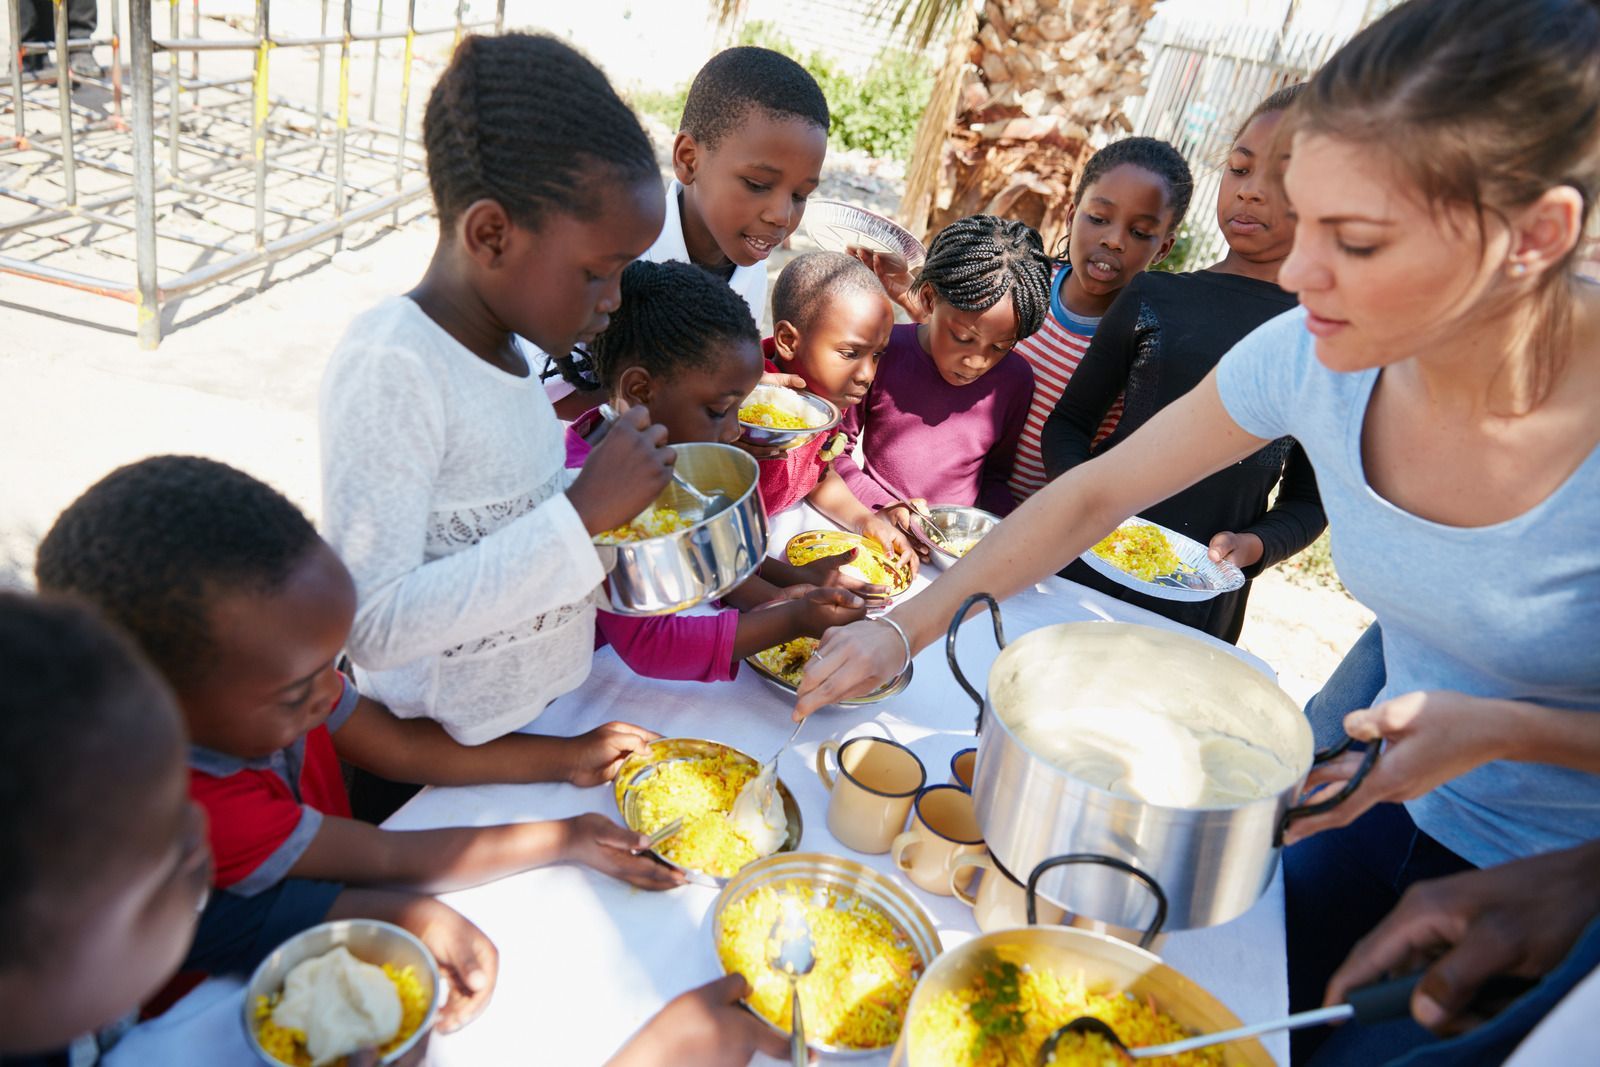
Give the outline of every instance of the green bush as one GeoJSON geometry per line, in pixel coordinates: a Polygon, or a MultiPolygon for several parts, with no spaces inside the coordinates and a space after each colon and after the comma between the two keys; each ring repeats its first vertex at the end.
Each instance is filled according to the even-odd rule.
{"type": "MultiPolygon", "coordinates": [[[[865,76],[851,75],[819,53],[799,60],[816,79],[827,100],[832,120],[829,141],[834,148],[862,150],[875,157],[909,160],[917,126],[931,91],[935,74],[924,56],[900,50],[886,49],[865,76]]],[[[629,94],[629,101],[637,111],[654,118],[676,131],[688,90],[686,84],[670,91],[643,91],[629,94]]],[[[769,48],[794,56],[794,46],[769,23],[757,21],[744,25],[738,43],[769,48]]]]}

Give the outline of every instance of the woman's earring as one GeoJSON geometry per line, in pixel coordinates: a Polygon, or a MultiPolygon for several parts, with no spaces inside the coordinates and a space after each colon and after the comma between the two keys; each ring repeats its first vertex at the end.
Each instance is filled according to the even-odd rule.
{"type": "Polygon", "coordinates": [[[1511,276],[1520,278],[1526,275],[1529,266],[1524,262],[1512,262],[1509,268],[1509,272],[1511,276]]]}

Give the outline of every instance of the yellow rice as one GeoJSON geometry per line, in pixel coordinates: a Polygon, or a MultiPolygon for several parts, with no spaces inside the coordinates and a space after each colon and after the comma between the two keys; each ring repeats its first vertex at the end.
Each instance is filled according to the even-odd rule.
{"type": "Polygon", "coordinates": [[[798,687],[806,664],[819,645],[819,640],[811,637],[799,637],[757,653],[755,659],[790,685],[798,687]]]}
{"type": "Polygon", "coordinates": [[[739,410],[739,421],[746,423],[776,429],[791,430],[809,428],[814,424],[801,416],[784,410],[769,402],[756,402],[742,405],[739,410]]]}
{"type": "MultiPolygon", "coordinates": [[[[272,1013],[281,995],[281,993],[258,996],[254,1014],[258,1021],[257,1038],[263,1050],[287,1067],[311,1067],[312,1059],[305,1046],[306,1034],[299,1029],[280,1027],[272,1019],[272,1013]]],[[[426,1017],[433,998],[411,965],[401,968],[385,962],[381,968],[396,988],[402,1007],[402,1020],[396,1035],[378,1050],[382,1056],[398,1048],[413,1035],[426,1017]]],[[[337,1067],[343,1067],[345,1060],[335,1061],[337,1067]]]]}
{"type": "Polygon", "coordinates": [[[730,877],[761,856],[745,837],[737,831],[727,816],[741,787],[758,773],[754,764],[725,755],[671,761],[658,765],[650,776],[633,788],[636,799],[638,829],[648,835],[680,816],[686,820],[683,829],[657,846],[656,852],[680,866],[719,877],[730,877]]]}
{"type": "Polygon", "coordinates": [[[925,965],[911,941],[878,909],[850,892],[836,889],[819,898],[820,889],[808,882],[760,887],[733,904],[724,912],[718,954],[725,970],[742,974],[752,986],[749,1007],[786,1032],[791,1018],[789,979],[767,964],[767,942],[772,926],[787,906],[798,908],[811,928],[816,966],[798,982],[807,1039],[813,1043],[856,1049],[885,1048],[898,1038],[912,991],[925,965]]]}
{"type": "Polygon", "coordinates": [[[863,581],[898,591],[909,585],[909,577],[903,572],[895,567],[892,560],[876,542],[839,535],[839,537],[824,537],[787,547],[788,563],[800,567],[818,559],[843,554],[856,547],[856,556],[841,569],[858,577],[863,581]]]}
{"type": "Polygon", "coordinates": [[[633,541],[639,541],[689,528],[694,525],[693,521],[682,516],[673,508],[657,505],[642,513],[629,523],[597,535],[593,541],[598,544],[611,545],[633,541]]]}
{"type": "Polygon", "coordinates": [[[981,538],[977,537],[953,539],[945,541],[942,547],[951,554],[957,557],[963,557],[971,551],[981,538]]]}
{"type": "MultiPolygon", "coordinates": [[[[1112,990],[1109,983],[1088,984],[1081,971],[1070,978],[1007,961],[993,960],[966,988],[946,991],[930,1003],[918,1021],[914,1045],[943,1064],[995,1067],[1034,1063],[1039,1047],[1054,1030],[1080,1016],[1095,1017],[1108,1024],[1129,1048],[1161,1043],[1192,1036],[1184,1027],[1149,1000],[1112,990]]],[[[1064,1067],[1099,1067],[1127,1062],[1108,1042],[1073,1042],[1061,1045],[1053,1062],[1064,1067]]],[[[1222,1050],[1211,1048],[1148,1061],[1174,1067],[1221,1067],[1222,1050]]]]}
{"type": "Polygon", "coordinates": [[[1095,545],[1092,550],[1097,557],[1143,581],[1150,581],[1159,576],[1192,571],[1178,556],[1164,534],[1153,525],[1139,524],[1119,528],[1095,545]]]}

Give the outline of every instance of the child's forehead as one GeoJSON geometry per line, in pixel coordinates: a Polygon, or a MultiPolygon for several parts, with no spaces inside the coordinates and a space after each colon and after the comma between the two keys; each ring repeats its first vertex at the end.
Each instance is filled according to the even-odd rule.
{"type": "Polygon", "coordinates": [[[818,179],[826,153],[827,132],[809,118],[772,110],[753,102],[742,108],[737,118],[707,152],[712,160],[733,166],[745,166],[768,169],[776,173],[794,171],[809,179],[818,179]]]}
{"type": "Polygon", "coordinates": [[[1171,202],[1171,189],[1163,176],[1136,163],[1125,162],[1109,169],[1084,188],[1080,201],[1080,207],[1120,208],[1126,210],[1141,211],[1155,217],[1168,210],[1171,202]]]}

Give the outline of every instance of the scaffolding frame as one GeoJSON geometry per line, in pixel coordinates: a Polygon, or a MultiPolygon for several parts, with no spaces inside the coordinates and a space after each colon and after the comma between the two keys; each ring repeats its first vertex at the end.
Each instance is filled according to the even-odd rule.
{"type": "Polygon", "coordinates": [[[450,34],[455,44],[469,31],[504,30],[505,0],[496,0],[494,18],[467,21],[465,0],[457,0],[452,24],[418,28],[415,0],[405,0],[405,26],[384,29],[382,0],[373,30],[353,27],[353,0],[321,0],[320,33],[307,36],[273,35],[269,0],[255,0],[254,33],[242,38],[218,39],[201,36],[201,0],[191,0],[189,35],[183,35],[183,0],[128,0],[128,90],[124,99],[121,2],[113,3],[110,38],[68,39],[67,4],[54,0],[55,40],[21,41],[19,0],[1,0],[7,7],[13,44],[10,101],[15,133],[0,136],[0,161],[8,149],[44,154],[58,165],[62,196],[52,199],[0,185],[0,196],[32,206],[34,213],[0,225],[0,238],[34,233],[48,225],[73,218],[134,232],[134,281],[92,275],[0,253],[0,271],[133,303],[139,345],[150,350],[161,343],[161,307],[169,300],[258,269],[341,236],[349,228],[390,214],[397,225],[402,206],[428,193],[419,156],[407,135],[416,40],[450,34]],[[253,210],[253,227],[233,240],[212,241],[160,226],[158,197],[167,193],[253,210]],[[28,136],[23,57],[53,53],[56,60],[58,133],[28,136]],[[282,47],[317,50],[316,102],[311,107],[271,93],[271,54],[282,47]],[[269,201],[269,181],[276,174],[332,185],[331,211],[304,210],[269,201]],[[404,41],[397,119],[392,126],[378,122],[377,89],[384,41],[404,41]],[[223,256],[162,280],[158,275],[157,240],[198,246],[223,256]],[[352,46],[372,43],[371,93],[365,121],[351,117],[352,46]],[[202,79],[202,52],[253,52],[251,75],[202,79]],[[184,131],[184,117],[203,114],[215,124],[249,127],[249,150],[184,131]],[[112,58],[108,83],[69,73],[70,53],[109,45],[112,58]],[[131,144],[132,167],[86,152],[87,135],[108,132],[131,144]],[[111,113],[98,119],[72,101],[74,82],[96,84],[111,91],[111,113]],[[128,179],[126,186],[95,197],[79,197],[78,171],[86,167],[128,179]],[[353,180],[346,171],[351,159],[391,170],[382,187],[353,180]],[[326,128],[332,131],[333,175],[295,161],[307,151],[327,152],[326,128]],[[335,110],[324,110],[328,49],[338,48],[335,110]],[[309,118],[310,133],[296,132],[292,123],[268,129],[275,110],[309,118]],[[152,8],[168,6],[168,37],[154,37],[152,8]],[[254,193],[248,197],[229,190],[229,184],[247,176],[254,193]],[[213,158],[207,167],[183,166],[183,153],[213,158]],[[268,239],[268,215],[284,220],[284,233],[268,239]],[[165,86],[157,86],[156,54],[167,56],[165,86]],[[158,138],[167,144],[164,174],[158,175],[158,138]],[[327,30],[332,5],[342,8],[336,33],[327,30]],[[106,212],[133,201],[131,217],[106,212]],[[221,105],[202,105],[201,94],[221,97],[221,105]],[[157,114],[157,94],[165,87],[165,111],[157,114]],[[187,75],[181,69],[184,54],[191,56],[187,75]],[[248,119],[230,113],[248,107],[248,119]]]}

